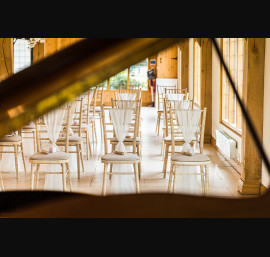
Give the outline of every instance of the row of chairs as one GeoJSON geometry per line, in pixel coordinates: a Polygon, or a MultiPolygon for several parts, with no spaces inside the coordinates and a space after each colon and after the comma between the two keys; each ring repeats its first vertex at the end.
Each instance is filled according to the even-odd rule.
{"type": "Polygon", "coordinates": [[[194,136],[191,141],[193,147],[199,146],[199,152],[189,156],[181,151],[176,151],[176,147],[182,147],[186,143],[179,122],[179,116],[176,115],[178,111],[182,116],[190,109],[189,113],[196,112],[197,108],[194,108],[194,100],[190,99],[187,89],[177,89],[176,86],[165,86],[161,87],[158,87],[157,91],[158,95],[158,108],[157,117],[156,132],[159,136],[159,130],[161,118],[162,116],[163,124],[163,135],[161,147],[161,153],[164,161],[163,164],[163,174],[165,179],[167,174],[168,157],[171,153],[170,164],[171,162],[169,177],[168,188],[168,192],[176,192],[176,175],[201,175],[202,192],[207,195],[209,191],[209,170],[210,158],[203,154],[204,136],[206,113],[207,109],[203,108],[200,112],[200,117],[197,130],[194,134],[194,136]],[[187,173],[181,172],[177,172],[176,166],[188,167],[186,166],[200,166],[200,172],[191,172],[187,173]]]}
{"type": "MultiPolygon", "coordinates": [[[[96,135],[96,129],[95,125],[96,119],[100,119],[101,124],[101,107],[103,104],[103,87],[99,88],[95,87],[82,96],[73,101],[74,104],[73,113],[74,118],[71,124],[63,126],[64,130],[61,131],[62,136],[58,140],[56,144],[61,147],[65,146],[66,148],[65,153],[77,153],[77,164],[78,178],[80,178],[80,167],[84,172],[84,167],[82,151],[82,145],[86,144],[86,155],[88,160],[92,151],[90,141],[94,142],[97,140],[96,135]],[[65,132],[66,130],[70,131],[70,127],[75,134],[67,137],[65,132]],[[70,151],[69,147],[74,146],[77,151],[70,151]],[[90,138],[90,133],[92,130],[92,141],[90,138]],[[68,143],[67,145],[66,138],[68,138],[68,143]]],[[[62,156],[41,154],[42,143],[50,141],[47,135],[47,129],[42,116],[39,119],[23,127],[17,131],[5,136],[0,139],[0,146],[1,148],[0,155],[7,153],[14,153],[15,157],[15,162],[16,178],[18,178],[18,156],[21,152],[25,174],[26,172],[26,166],[24,152],[24,138],[33,138],[34,150],[35,154],[29,157],[29,161],[31,164],[31,172],[38,175],[39,168],[40,164],[54,164],[58,162],[63,166],[67,161],[66,157],[63,163],[62,156]],[[4,151],[6,147],[13,148],[14,150],[4,151]],[[34,166],[38,166],[36,172],[33,171],[34,166]],[[31,135],[31,137],[25,135],[31,135]]],[[[0,173],[0,182],[1,190],[4,190],[3,181],[0,173]]],[[[68,109],[66,109],[65,117],[72,114],[68,113],[68,109]]],[[[65,186],[63,183],[63,188],[65,191],[65,186]]],[[[31,187],[35,186],[31,183],[31,187]]],[[[68,104],[66,108],[70,107],[68,104]]]]}

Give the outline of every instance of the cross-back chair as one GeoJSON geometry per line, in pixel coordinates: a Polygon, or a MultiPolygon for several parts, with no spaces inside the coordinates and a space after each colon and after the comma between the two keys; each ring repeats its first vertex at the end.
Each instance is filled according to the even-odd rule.
{"type": "MultiPolygon", "coordinates": [[[[199,142],[199,153],[195,152],[194,155],[189,156],[181,152],[176,152],[175,148],[176,144],[174,130],[171,126],[172,148],[171,163],[169,179],[168,186],[168,193],[172,192],[171,191],[171,187],[173,186],[173,192],[176,192],[176,175],[188,176],[201,175],[202,190],[203,194],[207,195],[209,191],[209,166],[211,162],[210,158],[206,155],[203,154],[204,135],[205,127],[206,114],[207,108],[202,109],[204,110],[184,110],[185,111],[201,111],[200,118],[198,127],[199,131],[199,138],[193,140],[199,142]],[[200,172],[189,173],[181,172],[177,172],[176,166],[200,166],[200,172]]],[[[176,117],[176,121],[177,119],[176,114],[179,110],[170,108],[170,116],[171,124],[173,121],[173,117],[176,117]]]]}
{"type": "Polygon", "coordinates": [[[164,178],[166,178],[167,166],[168,156],[170,152],[169,150],[172,144],[171,133],[171,126],[174,130],[175,140],[175,145],[180,146],[184,144],[184,140],[182,136],[182,134],[174,117],[171,124],[169,109],[170,108],[174,109],[181,108],[180,104],[182,103],[188,106],[183,106],[187,109],[189,109],[193,110],[194,104],[194,100],[181,100],[183,101],[169,100],[165,98],[163,99],[164,103],[164,118],[165,128],[163,136],[162,145],[162,153],[164,161],[163,166],[163,170],[164,178]]]}
{"type": "MultiPolygon", "coordinates": [[[[128,131],[129,134],[133,134],[134,136],[134,129],[137,129],[138,132],[136,138],[136,145],[137,153],[141,158],[141,154],[142,140],[140,134],[140,116],[141,112],[142,100],[119,100],[111,99],[112,103],[112,108],[133,108],[134,110],[134,115],[128,131]],[[136,123],[136,121],[137,117],[138,119],[136,123]],[[136,110],[138,107],[138,111],[136,110]]],[[[133,137],[129,135],[128,134],[123,142],[125,146],[132,146],[133,144],[133,137]]],[[[113,138],[110,139],[110,143],[112,146],[112,151],[114,151],[118,141],[114,133],[113,138]]],[[[139,173],[139,180],[141,177],[141,173],[142,169],[141,168],[141,164],[138,165],[139,173]]],[[[112,169],[112,164],[110,168],[112,169]]]]}
{"type": "MultiPolygon", "coordinates": [[[[50,153],[43,153],[42,149],[40,148],[40,144],[37,144],[37,153],[33,154],[29,159],[31,166],[31,175],[30,190],[38,190],[39,176],[41,174],[61,174],[62,176],[63,191],[66,191],[66,174],[68,179],[70,191],[72,191],[69,164],[69,121],[64,124],[65,128],[63,130],[65,133],[65,143],[64,145],[65,151],[58,151],[50,153]],[[39,169],[41,164],[57,165],[57,164],[61,165],[62,171],[60,172],[40,171],[39,169]],[[64,165],[66,165],[66,171],[64,166],[64,165]],[[36,165],[36,171],[34,169],[36,165]]],[[[40,125],[36,119],[35,123],[36,127],[36,141],[39,142],[39,129],[40,125]]],[[[67,122],[70,118],[70,107],[60,107],[66,111],[67,122]]]]}
{"type": "MultiPolygon", "coordinates": [[[[78,179],[80,179],[80,175],[81,167],[83,172],[84,172],[85,168],[84,169],[83,153],[82,148],[83,144],[82,131],[82,115],[83,101],[83,97],[82,97],[75,99],[72,103],[68,103],[67,106],[71,109],[73,108],[74,113],[71,113],[70,111],[69,127],[73,133],[73,136],[71,133],[68,138],[69,142],[69,147],[74,147],[77,149],[74,151],[70,151],[69,149],[69,154],[74,153],[76,154],[77,162],[77,175],[78,179]],[[78,117],[74,120],[71,116],[73,115],[74,117],[74,114],[78,117]],[[77,107],[79,109],[77,113],[76,111],[77,107]],[[77,137],[74,133],[74,130],[77,135],[77,137]],[[72,108],[72,104],[74,105],[72,108]]],[[[58,141],[57,139],[56,145],[61,146],[65,146],[65,133],[63,133],[63,130],[67,129],[66,124],[65,122],[62,130],[63,136],[59,136],[58,141]]],[[[91,147],[90,150],[91,152],[91,147]]]]}
{"type": "Polygon", "coordinates": [[[1,138],[0,139],[0,146],[2,150],[0,150],[0,154],[10,153],[14,153],[15,161],[16,178],[18,178],[18,165],[19,165],[18,161],[18,157],[19,153],[21,153],[23,162],[24,169],[25,175],[26,173],[26,166],[24,152],[22,136],[22,129],[19,129],[18,131],[8,134],[1,138]],[[6,147],[13,147],[14,150],[12,151],[4,151],[5,146],[6,147]],[[20,151],[19,149],[20,146],[20,151]]]}
{"type": "MultiPolygon", "coordinates": [[[[107,130],[107,125],[112,125],[112,123],[110,122],[106,122],[106,118],[104,110],[104,108],[102,105],[102,119],[104,135],[104,154],[101,158],[101,163],[105,164],[104,165],[103,183],[102,188],[102,195],[106,195],[106,189],[107,175],[112,175],[116,174],[121,175],[134,175],[135,177],[136,192],[139,193],[140,191],[139,185],[138,170],[138,166],[141,162],[141,157],[137,155],[136,148],[136,138],[138,134],[137,124],[138,120],[138,116],[139,106],[136,107],[136,113],[137,111],[135,122],[135,128],[133,131],[132,151],[131,153],[127,152],[124,155],[113,152],[109,152],[108,148],[107,135],[108,131],[107,130]],[[134,172],[111,172],[113,171],[108,172],[108,165],[113,165],[116,164],[133,164],[133,166],[134,172]]],[[[122,108],[115,108],[111,110],[113,111],[122,110],[122,108]]]]}
{"type": "Polygon", "coordinates": [[[176,85],[174,86],[169,86],[163,85],[165,86],[157,85],[157,91],[156,89],[157,95],[157,120],[155,133],[156,131],[157,135],[159,135],[160,127],[161,120],[163,119],[163,100],[166,87],[168,89],[176,89],[176,85]]]}

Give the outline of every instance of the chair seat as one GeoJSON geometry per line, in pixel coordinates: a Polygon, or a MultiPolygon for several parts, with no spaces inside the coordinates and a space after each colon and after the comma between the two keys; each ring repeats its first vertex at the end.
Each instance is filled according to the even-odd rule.
{"type": "Polygon", "coordinates": [[[176,153],[172,155],[171,159],[172,161],[183,162],[203,162],[210,161],[210,158],[207,156],[203,154],[196,154],[192,156],[190,156],[184,155],[180,153],[176,153]]]}
{"type": "MultiPolygon", "coordinates": [[[[69,142],[81,142],[82,140],[82,138],[77,136],[69,136],[69,142]]],[[[64,142],[65,141],[65,137],[59,137],[58,140],[58,142],[64,142]]]]}
{"type": "Polygon", "coordinates": [[[23,126],[22,129],[35,129],[35,125],[28,124],[28,125],[23,126]]]}
{"type": "Polygon", "coordinates": [[[127,153],[123,155],[113,153],[109,153],[104,155],[101,157],[101,160],[108,161],[136,161],[140,160],[140,157],[136,154],[131,153],[127,153]]]}
{"type": "Polygon", "coordinates": [[[57,151],[59,152],[45,154],[43,153],[36,153],[28,158],[30,159],[28,160],[32,160],[49,161],[53,161],[64,160],[68,160],[69,158],[69,154],[65,152],[57,151]]]}
{"type": "MultiPolygon", "coordinates": [[[[174,140],[178,142],[185,142],[184,138],[182,137],[175,137],[174,140]]],[[[168,136],[164,138],[164,141],[167,142],[171,142],[171,136],[168,136]]]]}
{"type": "Polygon", "coordinates": [[[21,140],[21,137],[18,135],[16,135],[8,136],[7,135],[5,136],[1,138],[0,137],[0,142],[17,142],[21,140]]]}
{"type": "MultiPolygon", "coordinates": [[[[124,142],[133,142],[133,138],[125,138],[124,142]]],[[[118,142],[117,138],[112,138],[111,137],[110,142],[118,142]]],[[[136,140],[136,142],[140,142],[141,140],[141,138],[137,137],[136,140]]]]}
{"type": "MultiPolygon", "coordinates": [[[[86,129],[89,130],[91,127],[88,125],[84,123],[81,124],[81,129],[85,129],[84,130],[86,129]]],[[[77,125],[72,125],[71,128],[74,132],[76,129],[79,130],[79,126],[77,125]]]]}

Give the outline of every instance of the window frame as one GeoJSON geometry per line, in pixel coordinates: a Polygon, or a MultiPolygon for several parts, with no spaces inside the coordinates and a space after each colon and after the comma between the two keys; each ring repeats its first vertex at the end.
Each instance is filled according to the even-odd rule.
{"type": "Polygon", "coordinates": [[[194,37],[193,44],[193,93],[194,105],[198,107],[199,109],[201,106],[201,63],[202,59],[201,52],[201,47],[199,41],[195,38],[194,37]],[[197,63],[195,54],[196,44],[198,44],[200,51],[199,50],[200,55],[200,57],[199,55],[200,60],[199,64],[195,64],[197,63]],[[196,66],[198,66],[198,70],[200,74],[199,79],[199,85],[197,86],[195,82],[196,76],[196,66]],[[199,92],[199,102],[195,97],[195,92],[199,92]],[[196,91],[195,91],[195,87],[196,87],[196,91]]]}
{"type": "MultiPolygon", "coordinates": [[[[220,63],[220,113],[219,122],[224,126],[240,137],[242,137],[242,115],[241,110],[236,98],[235,94],[233,93],[234,97],[233,104],[234,115],[235,125],[234,125],[226,120],[223,116],[224,107],[223,104],[224,104],[223,97],[223,82],[224,75],[226,78],[226,75],[223,67],[221,61],[220,63]],[[238,121],[239,117],[241,120],[241,129],[237,128],[239,120],[238,121]]],[[[244,48],[245,48],[244,38],[242,38],[243,42],[242,43],[242,55],[243,53],[242,62],[242,76],[241,91],[237,88],[240,98],[243,92],[244,82],[244,72],[245,74],[244,67],[245,52],[244,48]]],[[[235,72],[237,77],[236,85],[238,85],[239,73],[239,64],[238,41],[237,43],[237,58],[233,60],[237,63],[237,67],[235,72]]],[[[223,55],[224,43],[224,38],[220,38],[220,47],[222,54],[223,55]]],[[[238,40],[240,38],[228,38],[229,46],[230,44],[230,39],[238,40]]],[[[229,100],[230,102],[229,95],[228,96],[227,104],[228,106],[228,114],[229,112],[229,100]]],[[[232,91],[232,87],[228,84],[228,91],[229,89],[228,95],[230,91],[232,91]]],[[[230,61],[229,61],[228,67],[230,74],[231,70],[230,61]]],[[[229,58],[230,60],[231,55],[229,53],[229,58]]],[[[223,56],[225,61],[226,63],[226,58],[223,56]]],[[[232,79],[235,81],[235,79],[233,78],[232,79]]],[[[229,83],[229,82],[228,80],[227,83],[229,83]]],[[[228,119],[229,121],[229,116],[228,119]]]]}
{"type": "MultiPolygon", "coordinates": [[[[110,79],[114,76],[110,77],[107,81],[106,79],[107,83],[107,87],[106,90],[110,91],[108,90],[112,91],[119,90],[117,89],[111,89],[110,86],[110,79]]],[[[130,85],[130,67],[135,65],[131,65],[131,66],[126,69],[128,69],[127,72],[127,85],[130,85]]],[[[141,91],[149,91],[148,82],[148,78],[147,81],[147,89],[141,89],[141,91]]],[[[144,59],[147,59],[147,69],[148,71],[149,63],[149,58],[148,57],[144,59]]],[[[121,70],[119,73],[115,75],[115,76],[122,72],[121,70]]],[[[144,61],[143,59],[141,62],[144,61]]],[[[125,70],[124,68],[123,72],[125,70]]],[[[146,75],[147,77],[147,72],[146,75]]]]}

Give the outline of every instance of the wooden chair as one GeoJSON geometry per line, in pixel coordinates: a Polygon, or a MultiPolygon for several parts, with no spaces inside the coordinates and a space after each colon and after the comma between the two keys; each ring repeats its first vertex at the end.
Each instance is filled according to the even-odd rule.
{"type": "Polygon", "coordinates": [[[22,136],[22,131],[20,128],[18,131],[18,134],[16,134],[17,132],[13,134],[7,135],[1,138],[0,139],[0,147],[3,148],[3,150],[0,151],[0,154],[7,153],[14,153],[15,160],[16,178],[18,178],[18,154],[21,153],[22,157],[25,174],[26,174],[26,169],[25,158],[23,149],[22,136]],[[4,151],[4,146],[5,147],[13,147],[14,149],[14,151],[4,151]],[[21,149],[19,150],[18,148],[20,147],[21,149]]]}
{"type": "MultiPolygon", "coordinates": [[[[78,121],[76,118],[77,124],[69,124],[69,128],[71,126],[74,133],[74,129],[78,135],[79,136],[73,135],[69,135],[68,139],[69,141],[69,147],[76,147],[76,151],[68,151],[70,155],[70,153],[75,153],[77,158],[77,176],[79,180],[80,178],[80,171],[82,167],[82,169],[83,173],[85,169],[84,167],[83,154],[82,150],[83,140],[81,136],[82,120],[82,116],[83,98],[79,99],[73,100],[77,102],[78,102],[80,107],[78,121]],[[80,164],[81,161],[81,166],[80,164]]],[[[65,140],[66,138],[62,136],[61,135],[55,145],[61,146],[65,146],[66,144],[65,140]]],[[[74,121],[71,116],[70,119],[71,123],[74,121]]],[[[63,126],[64,131],[68,127],[64,126],[63,126]]],[[[69,108],[71,108],[70,104],[69,103],[69,108]]]]}
{"type": "Polygon", "coordinates": [[[187,88],[183,89],[173,88],[165,88],[165,95],[170,94],[184,94],[186,95],[184,99],[184,100],[188,100],[189,99],[189,95],[188,90],[187,88]]]}
{"type": "Polygon", "coordinates": [[[115,98],[116,100],[120,100],[119,98],[119,94],[136,94],[136,96],[135,100],[140,100],[141,98],[141,90],[139,87],[138,89],[136,88],[132,89],[134,88],[123,89],[119,88],[119,92],[115,92],[115,98]]]}
{"type": "MultiPolygon", "coordinates": [[[[135,176],[136,192],[139,193],[140,191],[139,185],[138,170],[138,166],[141,162],[141,158],[136,152],[136,138],[138,133],[137,129],[134,129],[133,141],[132,143],[133,149],[132,153],[127,153],[124,155],[117,154],[113,152],[109,153],[108,148],[107,135],[107,131],[106,127],[107,125],[111,125],[111,123],[106,123],[104,109],[103,105],[102,108],[102,119],[104,135],[104,150],[105,154],[101,157],[101,161],[104,165],[103,183],[102,188],[102,195],[106,196],[106,185],[107,175],[111,175],[115,174],[124,175],[130,174],[135,176]],[[107,171],[108,167],[108,165],[113,165],[115,164],[133,164],[134,169],[134,173],[132,172],[121,173],[117,172],[109,172],[107,171]]],[[[138,115],[137,113],[137,118],[134,123],[138,122],[138,115]]],[[[134,127],[137,128],[137,123],[134,127]]],[[[138,106],[136,112],[138,112],[138,106]]]]}
{"type": "MultiPolygon", "coordinates": [[[[166,100],[168,99],[164,98],[164,116],[165,128],[165,132],[163,136],[162,147],[163,151],[162,152],[164,161],[163,164],[163,168],[164,178],[166,178],[168,156],[170,152],[169,149],[172,145],[172,141],[170,133],[172,128],[171,124],[173,124],[174,134],[174,135],[178,135],[178,137],[175,137],[175,145],[179,146],[183,145],[185,141],[184,140],[182,136],[182,134],[175,119],[173,117],[173,123],[171,123],[169,109],[175,107],[178,101],[170,100],[166,100]]],[[[194,105],[194,101],[193,99],[191,100],[183,100],[188,102],[190,104],[189,105],[188,109],[192,109],[193,110],[194,105]]]]}
{"type": "MultiPolygon", "coordinates": [[[[30,123],[22,127],[22,137],[23,139],[26,138],[28,139],[29,138],[33,139],[34,151],[35,153],[36,151],[36,137],[35,132],[36,134],[35,125],[34,123],[30,123]],[[31,136],[24,137],[26,136],[24,135],[28,135],[31,134],[31,136]]],[[[24,144],[24,140],[22,140],[23,142],[24,144]]]]}
{"type": "MultiPolygon", "coordinates": [[[[31,190],[38,189],[39,175],[39,174],[43,173],[44,174],[61,174],[62,176],[63,191],[66,191],[66,172],[69,184],[70,191],[72,191],[69,164],[69,122],[65,123],[67,124],[64,124],[66,129],[64,129],[65,133],[65,151],[58,151],[54,153],[51,153],[45,154],[41,152],[40,145],[38,142],[37,147],[37,151],[34,155],[30,156],[29,161],[31,164],[31,179],[30,188],[31,190]],[[61,165],[62,171],[63,172],[54,172],[42,171],[44,172],[39,171],[39,169],[41,164],[50,164],[55,165],[57,164],[61,165]],[[65,172],[64,165],[66,165],[66,170],[65,172]],[[36,166],[36,170],[34,171],[35,166],[36,166]]],[[[36,128],[36,141],[39,142],[39,127],[38,121],[35,122],[36,128]]],[[[66,116],[68,121],[70,118],[70,109],[68,106],[67,108],[63,108],[66,110],[67,114],[66,116]]]]}
{"type": "MultiPolygon", "coordinates": [[[[181,95],[183,100],[187,101],[189,98],[189,96],[187,92],[187,89],[171,89],[165,88],[165,93],[163,93],[163,103],[164,101],[164,99],[169,100],[173,101],[171,102],[176,104],[178,103],[176,102],[180,100],[174,100],[169,99],[169,96],[174,97],[176,98],[174,99],[179,99],[181,98],[177,98],[181,95]]],[[[163,157],[164,153],[164,141],[165,135],[168,136],[168,128],[166,128],[166,122],[169,122],[169,120],[165,119],[164,118],[163,123],[164,123],[162,128],[163,136],[161,150],[161,154],[163,157]]],[[[165,118],[165,109],[163,106],[163,115],[165,118]]],[[[192,103],[192,110],[193,108],[194,103],[193,99],[191,99],[192,103]]],[[[167,116],[169,117],[168,114],[167,116]]],[[[164,103],[163,104],[164,107],[164,103]]]]}
{"type": "MultiPolygon", "coordinates": [[[[123,104],[125,107],[125,102],[128,103],[128,106],[131,106],[130,103],[133,103],[133,106],[130,108],[134,108],[134,116],[132,121],[133,121],[130,125],[130,128],[128,132],[133,134],[134,136],[134,129],[137,129],[138,133],[139,131],[140,125],[140,117],[142,102],[142,100],[119,100],[111,99],[112,101],[112,108],[123,108],[123,104]],[[136,115],[138,115],[138,120],[137,120],[138,122],[135,121],[137,118],[136,115]],[[137,107],[138,108],[138,112],[136,112],[137,107]],[[136,125],[137,127],[134,126],[136,125]]],[[[136,138],[136,149],[137,155],[141,157],[141,153],[142,141],[140,134],[139,132],[138,134],[136,138]]],[[[127,136],[123,142],[125,146],[133,146],[133,137],[129,136],[127,136]]],[[[115,149],[115,147],[118,143],[118,141],[114,134],[113,138],[110,138],[110,143],[112,146],[112,153],[115,149]]],[[[142,171],[141,167],[141,163],[140,162],[138,166],[139,172],[139,180],[141,177],[141,171],[142,171]]],[[[112,164],[109,169],[112,170],[112,164]]]]}
{"type": "Polygon", "coordinates": [[[92,113],[95,113],[96,119],[99,119],[100,121],[100,127],[101,141],[103,138],[103,132],[101,116],[101,107],[103,104],[104,86],[105,85],[100,85],[102,86],[96,86],[96,104],[94,108],[94,106],[91,106],[90,109],[92,113]],[[95,111],[94,109],[95,108],[95,111]]]}
{"type": "MultiPolygon", "coordinates": [[[[79,116],[80,114],[82,117],[82,122],[80,131],[82,139],[86,139],[84,141],[86,145],[86,149],[87,159],[88,160],[92,152],[91,147],[91,142],[94,142],[94,136],[96,136],[95,115],[96,94],[96,89],[94,88],[95,89],[90,89],[87,93],[82,96],[83,106],[83,108],[79,110],[76,110],[75,115],[79,116]],[[92,101],[94,102],[92,112],[91,111],[91,105],[92,101]],[[90,134],[92,134],[92,139],[93,140],[90,140],[90,134]],[[91,132],[92,129],[92,133],[91,132]]],[[[79,134],[78,126],[76,126],[72,125],[71,127],[74,133],[79,134]]],[[[79,118],[78,117],[73,120],[79,120],[79,118]]]]}
{"type": "MultiPolygon", "coordinates": [[[[204,195],[207,195],[209,191],[209,166],[211,162],[210,158],[203,154],[204,133],[205,129],[206,112],[207,108],[203,108],[205,109],[201,110],[201,122],[199,125],[200,130],[199,134],[200,136],[198,141],[199,145],[199,153],[195,153],[195,155],[189,156],[184,155],[181,153],[175,151],[175,142],[174,129],[171,129],[172,145],[172,150],[171,163],[169,180],[168,187],[168,193],[170,193],[172,184],[173,184],[173,192],[176,193],[176,176],[179,175],[187,176],[190,175],[201,175],[202,190],[204,195]],[[200,173],[196,172],[192,173],[182,173],[184,172],[176,173],[176,166],[200,166],[200,173]]],[[[170,116],[171,124],[173,121],[173,117],[175,114],[175,109],[170,108],[170,116]]]]}
{"type": "Polygon", "coordinates": [[[176,89],[176,85],[174,86],[161,86],[157,85],[157,91],[156,89],[157,95],[157,101],[158,105],[157,116],[157,120],[155,134],[156,132],[158,136],[159,135],[160,127],[161,120],[163,119],[163,99],[166,87],[168,89],[176,89]]]}

